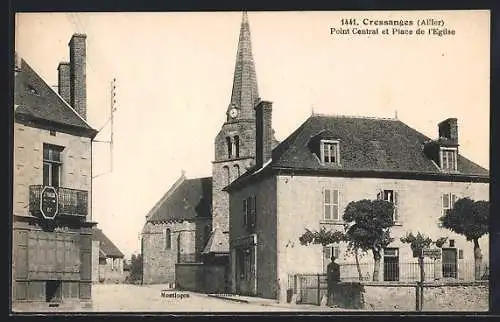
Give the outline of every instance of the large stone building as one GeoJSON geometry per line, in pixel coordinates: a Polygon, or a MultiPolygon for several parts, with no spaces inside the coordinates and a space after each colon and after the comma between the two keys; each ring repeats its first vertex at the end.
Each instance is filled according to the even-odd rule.
{"type": "Polygon", "coordinates": [[[158,202],[146,216],[146,222],[142,232],[143,283],[175,283],[175,265],[183,263],[198,263],[228,265],[229,247],[229,197],[223,188],[255,164],[255,113],[254,106],[258,99],[258,90],[255,67],[252,52],[250,29],[247,14],[243,13],[238,45],[230,104],[225,110],[226,120],[215,139],[215,155],[212,164],[212,177],[204,178],[186,179],[184,174],[158,202]]]}
{"type": "Polygon", "coordinates": [[[59,93],[55,92],[20,56],[16,58],[14,98],[13,193],[13,286],[13,308],[25,306],[36,309],[35,303],[81,304],[91,301],[91,237],[93,224],[91,211],[92,171],[92,141],[97,133],[86,121],[86,35],[74,34],[70,42],[70,62],[59,64],[59,93]]]}
{"type": "MultiPolygon", "coordinates": [[[[440,227],[438,218],[452,207],[457,198],[467,197],[477,200],[489,200],[489,172],[459,154],[458,119],[450,118],[438,124],[438,139],[432,140],[399,120],[356,117],[312,115],[278,146],[273,149],[271,135],[271,102],[261,102],[257,107],[257,165],[225,188],[230,194],[230,235],[232,292],[285,300],[290,275],[301,273],[322,273],[332,253],[336,255],[342,268],[355,260],[345,252],[347,246],[342,243],[325,247],[318,245],[302,246],[298,239],[307,228],[313,230],[325,229],[344,231],[342,216],[348,202],[366,199],[383,199],[394,203],[394,224],[390,231],[395,240],[383,252],[382,264],[392,270],[380,269],[384,280],[418,280],[418,268],[412,272],[404,269],[403,264],[416,262],[409,245],[401,243],[400,238],[408,232],[422,232],[434,239],[448,237],[442,248],[442,256],[432,265],[425,265],[427,278],[473,279],[474,270],[467,270],[465,264],[474,260],[472,243],[462,236],[440,227]]],[[[488,236],[479,239],[484,258],[488,258],[488,236]]],[[[373,273],[373,266],[363,265],[363,274],[373,273]]],[[[361,259],[366,264],[374,262],[370,253],[361,259]]],[[[351,273],[343,270],[340,277],[344,279],[351,273]]]]}

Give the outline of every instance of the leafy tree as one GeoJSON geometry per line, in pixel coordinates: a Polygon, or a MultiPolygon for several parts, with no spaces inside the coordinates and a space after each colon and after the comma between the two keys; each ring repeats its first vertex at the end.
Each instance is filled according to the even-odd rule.
{"type": "Polygon", "coordinates": [[[340,231],[327,230],[323,227],[318,231],[312,231],[306,228],[306,232],[298,239],[302,245],[317,244],[321,244],[322,246],[326,246],[334,243],[338,243],[344,240],[344,234],[340,231]]]}
{"type": "Polygon", "coordinates": [[[132,253],[130,264],[130,272],[128,277],[128,281],[132,283],[136,283],[141,281],[142,279],[143,270],[142,255],[140,254],[136,255],[132,253]]]}
{"type": "Polygon", "coordinates": [[[390,235],[390,228],[393,224],[393,217],[394,207],[392,203],[384,200],[365,200],[354,201],[350,202],[347,206],[344,213],[343,218],[346,223],[345,230],[345,240],[348,241],[350,249],[357,251],[360,250],[364,252],[371,251],[373,255],[374,261],[373,281],[378,281],[380,268],[381,256],[381,251],[389,245],[394,240],[390,235]]]}
{"type": "Polygon", "coordinates": [[[318,231],[312,231],[308,229],[299,239],[302,245],[316,244],[320,244],[324,246],[334,243],[347,242],[347,251],[353,253],[355,257],[359,278],[362,279],[362,274],[359,263],[359,257],[369,251],[373,253],[375,263],[373,275],[373,280],[378,282],[380,269],[381,251],[390,244],[393,240],[390,235],[390,228],[393,224],[393,217],[394,207],[392,203],[384,200],[363,200],[350,202],[347,206],[344,213],[343,218],[346,223],[344,226],[344,232],[327,230],[323,227],[318,231]]]}
{"type": "Polygon", "coordinates": [[[456,201],[452,209],[451,209],[444,215],[440,219],[442,226],[458,234],[465,236],[467,241],[472,241],[474,245],[475,275],[476,280],[481,278],[482,253],[479,244],[479,239],[484,235],[488,233],[489,217],[489,202],[485,201],[475,201],[469,198],[463,198],[456,201]]]}
{"type": "Polygon", "coordinates": [[[362,278],[362,274],[361,269],[359,263],[359,254],[358,249],[353,247],[353,244],[342,231],[335,231],[327,230],[323,227],[318,231],[312,231],[306,228],[306,232],[301,236],[299,238],[300,243],[303,245],[316,244],[320,244],[324,246],[345,241],[343,242],[348,242],[347,252],[354,254],[359,277],[360,281],[362,278]]]}
{"type": "Polygon", "coordinates": [[[435,241],[434,241],[429,237],[419,232],[415,236],[412,232],[408,232],[405,236],[400,238],[401,242],[409,244],[413,252],[413,257],[418,257],[421,277],[421,281],[425,281],[425,273],[423,267],[423,262],[424,258],[422,255],[422,250],[425,248],[430,248],[434,243],[440,249],[447,239],[447,237],[443,237],[439,238],[435,241]]]}

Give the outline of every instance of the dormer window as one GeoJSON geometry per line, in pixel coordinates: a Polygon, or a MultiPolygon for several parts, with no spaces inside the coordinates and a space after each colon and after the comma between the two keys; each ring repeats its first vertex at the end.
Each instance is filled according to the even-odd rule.
{"type": "Polygon", "coordinates": [[[340,162],[339,145],[339,141],[333,140],[321,140],[320,148],[321,154],[321,162],[326,165],[327,164],[339,164],[340,162]]]}
{"type": "Polygon", "coordinates": [[[441,169],[445,171],[457,171],[457,149],[455,148],[449,148],[441,147],[440,152],[440,159],[441,169]]]}

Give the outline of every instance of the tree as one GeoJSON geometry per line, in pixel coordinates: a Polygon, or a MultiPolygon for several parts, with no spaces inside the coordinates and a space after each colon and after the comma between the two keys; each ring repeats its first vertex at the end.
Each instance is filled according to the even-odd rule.
{"type": "Polygon", "coordinates": [[[463,198],[456,201],[452,209],[451,209],[444,215],[440,217],[440,221],[443,227],[448,229],[458,234],[465,236],[467,241],[472,241],[474,245],[475,277],[476,280],[481,279],[482,254],[479,244],[479,239],[484,235],[488,233],[489,217],[489,202],[485,201],[475,201],[469,198],[463,198]]]}
{"type": "Polygon", "coordinates": [[[327,230],[323,227],[318,231],[312,231],[306,228],[306,232],[301,236],[299,238],[300,243],[303,245],[316,244],[320,244],[324,246],[336,243],[344,242],[348,242],[347,252],[354,254],[356,262],[356,265],[360,281],[362,278],[362,274],[361,269],[359,263],[359,254],[358,249],[354,247],[354,241],[349,240],[347,236],[343,232],[339,231],[335,231],[327,230]]]}
{"type": "Polygon", "coordinates": [[[380,268],[381,256],[381,251],[389,245],[393,240],[390,235],[390,228],[393,224],[393,217],[394,207],[392,203],[384,200],[365,200],[354,201],[350,202],[347,206],[344,213],[343,218],[346,223],[345,230],[345,240],[347,240],[350,248],[356,251],[360,250],[364,252],[371,251],[373,255],[374,261],[373,281],[378,281],[380,268]]]}
{"type": "Polygon", "coordinates": [[[344,240],[344,234],[340,231],[327,230],[323,227],[318,231],[312,231],[306,228],[306,232],[298,239],[302,245],[317,244],[321,244],[322,246],[326,246],[334,243],[338,243],[344,240]]]}
{"type": "Polygon", "coordinates": [[[447,239],[447,237],[443,237],[439,238],[435,241],[434,241],[429,237],[419,232],[415,236],[412,232],[408,232],[405,236],[400,238],[401,242],[409,244],[413,252],[413,257],[418,257],[421,277],[421,281],[425,281],[425,273],[423,267],[423,262],[424,258],[422,255],[422,250],[426,248],[430,248],[433,243],[440,249],[444,243],[447,239]]]}
{"type": "Polygon", "coordinates": [[[142,255],[140,254],[136,255],[132,253],[130,264],[130,273],[128,279],[131,283],[141,282],[142,278],[143,270],[142,255]]]}

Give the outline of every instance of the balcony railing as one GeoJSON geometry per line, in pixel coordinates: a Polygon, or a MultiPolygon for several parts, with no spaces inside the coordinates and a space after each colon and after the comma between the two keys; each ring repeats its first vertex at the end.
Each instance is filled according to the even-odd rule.
{"type": "MultiPolygon", "coordinates": [[[[69,216],[86,217],[88,212],[88,192],[86,191],[67,188],[59,187],[55,187],[58,198],[58,212],[57,216],[69,216]]],[[[31,185],[29,188],[29,209],[32,214],[36,216],[41,216],[40,205],[40,199],[42,191],[44,187],[43,185],[31,185]]]]}

